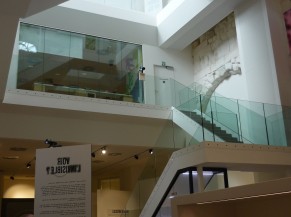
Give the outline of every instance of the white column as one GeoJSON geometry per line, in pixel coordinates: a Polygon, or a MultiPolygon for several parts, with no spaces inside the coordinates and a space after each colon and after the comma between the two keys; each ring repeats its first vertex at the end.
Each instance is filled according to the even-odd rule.
{"type": "Polygon", "coordinates": [[[288,64],[280,67],[279,66],[278,58],[273,55],[277,55],[275,42],[280,43],[280,32],[277,32],[279,35],[274,39],[275,29],[273,22],[280,26],[280,25],[273,15],[275,9],[270,10],[269,6],[277,4],[278,0],[246,0],[235,12],[238,44],[242,70],[246,77],[246,84],[248,92],[248,100],[253,101],[264,102],[274,104],[281,104],[277,75],[277,70],[281,70],[284,68],[288,67],[288,64]]]}
{"type": "Polygon", "coordinates": [[[204,190],[205,185],[204,181],[203,172],[203,167],[199,166],[197,168],[198,186],[198,192],[203,192],[204,190]]]}

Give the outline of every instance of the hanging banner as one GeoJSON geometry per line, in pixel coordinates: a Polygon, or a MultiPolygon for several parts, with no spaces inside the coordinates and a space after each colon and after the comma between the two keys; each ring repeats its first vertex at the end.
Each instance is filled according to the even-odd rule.
{"type": "Polygon", "coordinates": [[[41,217],[63,217],[67,216],[74,217],[91,217],[91,145],[82,145],[80,146],[72,146],[52,148],[40,149],[36,150],[36,160],[35,183],[35,191],[34,216],[41,217]]]}

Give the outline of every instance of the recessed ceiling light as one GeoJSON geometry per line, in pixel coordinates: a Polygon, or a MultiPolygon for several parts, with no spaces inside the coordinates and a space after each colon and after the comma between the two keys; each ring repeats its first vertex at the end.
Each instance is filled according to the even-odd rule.
{"type": "Polygon", "coordinates": [[[99,160],[95,160],[91,162],[98,164],[99,163],[103,163],[105,161],[99,160]]]}
{"type": "Polygon", "coordinates": [[[9,149],[12,151],[26,151],[27,149],[28,148],[18,147],[13,147],[9,149]]]}
{"type": "Polygon", "coordinates": [[[110,153],[107,155],[112,156],[119,156],[123,154],[119,153],[110,153]]]}
{"type": "Polygon", "coordinates": [[[2,158],[6,160],[14,160],[19,159],[19,156],[3,156],[2,158]]]}

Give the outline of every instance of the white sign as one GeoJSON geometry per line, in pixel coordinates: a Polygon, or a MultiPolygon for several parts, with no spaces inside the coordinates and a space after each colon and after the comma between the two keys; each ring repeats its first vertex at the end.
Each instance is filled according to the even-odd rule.
{"type": "Polygon", "coordinates": [[[64,217],[68,216],[73,217],[91,217],[91,145],[82,145],[80,146],[75,146],[52,148],[40,149],[36,150],[36,160],[35,183],[35,191],[34,216],[41,217],[64,217]]]}

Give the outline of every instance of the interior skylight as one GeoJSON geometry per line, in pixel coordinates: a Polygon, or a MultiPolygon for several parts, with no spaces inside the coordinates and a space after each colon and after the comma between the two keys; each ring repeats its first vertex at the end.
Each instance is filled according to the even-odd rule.
{"type": "Polygon", "coordinates": [[[165,7],[169,2],[173,1],[175,0],[121,0],[123,1],[117,0],[82,0],[85,1],[91,2],[93,3],[104,4],[104,5],[118,8],[122,9],[138,11],[143,12],[147,14],[150,14],[155,15],[165,7]]]}

